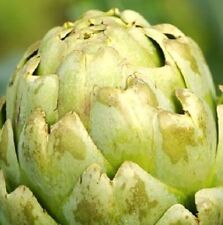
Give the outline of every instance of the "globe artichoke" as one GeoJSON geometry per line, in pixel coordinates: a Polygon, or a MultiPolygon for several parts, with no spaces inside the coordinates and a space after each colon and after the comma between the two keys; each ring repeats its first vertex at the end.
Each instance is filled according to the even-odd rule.
{"type": "Polygon", "coordinates": [[[139,14],[130,10],[120,12],[116,8],[107,12],[89,11],[74,23],[68,22],[49,31],[41,41],[31,46],[20,61],[8,86],[6,96],[0,99],[0,224],[5,225],[175,225],[223,225],[223,111],[222,98],[217,98],[211,75],[204,58],[197,44],[175,27],[169,24],[151,25],[139,14]]]}

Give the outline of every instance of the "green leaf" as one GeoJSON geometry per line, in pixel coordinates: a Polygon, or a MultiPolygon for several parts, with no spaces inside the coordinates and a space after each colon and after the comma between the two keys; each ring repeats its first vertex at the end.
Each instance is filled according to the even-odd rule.
{"type": "Polygon", "coordinates": [[[180,204],[175,204],[168,209],[161,218],[156,225],[194,225],[198,225],[198,222],[195,216],[182,205],[180,204]]]}
{"type": "Polygon", "coordinates": [[[54,216],[60,220],[61,208],[62,203],[69,195],[79,177],[87,167],[93,163],[98,163],[108,174],[112,171],[111,167],[104,157],[94,144],[85,129],[77,114],[71,112],[67,114],[51,127],[48,126],[45,120],[45,114],[39,108],[32,113],[24,127],[20,137],[18,150],[20,166],[22,171],[23,182],[33,190],[54,216]]]}
{"type": "Polygon", "coordinates": [[[29,225],[58,225],[42,208],[33,194],[28,188],[24,186],[20,186],[15,190],[11,193],[8,194],[6,191],[6,187],[4,177],[2,171],[0,171],[0,223],[7,225],[22,225],[20,224],[29,225]]]}
{"type": "Polygon", "coordinates": [[[184,201],[184,196],[179,192],[167,186],[151,176],[136,164],[129,162],[123,163],[112,181],[102,171],[98,165],[93,164],[84,172],[64,206],[63,212],[66,219],[66,224],[72,225],[77,224],[83,225],[87,224],[92,225],[100,224],[121,225],[153,225],[170,206],[176,203],[184,201]]]}
{"type": "Polygon", "coordinates": [[[223,222],[223,188],[221,187],[214,187],[216,188],[203,189],[197,192],[195,196],[195,200],[198,212],[198,220],[200,221],[199,225],[222,224],[223,222]]]}

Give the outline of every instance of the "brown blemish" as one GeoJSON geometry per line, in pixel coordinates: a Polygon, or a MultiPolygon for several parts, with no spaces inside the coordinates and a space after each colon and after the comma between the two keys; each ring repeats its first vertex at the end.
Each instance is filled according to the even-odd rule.
{"type": "Polygon", "coordinates": [[[82,224],[93,224],[95,223],[100,224],[101,221],[102,223],[106,220],[105,219],[103,215],[98,209],[102,209],[103,208],[100,203],[101,202],[92,199],[92,201],[91,202],[85,199],[83,199],[78,203],[77,208],[73,213],[74,213],[74,217],[76,222],[78,222],[82,224]]]}
{"type": "Polygon", "coordinates": [[[134,178],[134,179],[138,181],[136,182],[135,186],[131,187],[129,191],[129,197],[130,198],[126,199],[127,209],[127,213],[130,214],[138,214],[139,218],[139,221],[142,222],[144,218],[145,219],[149,212],[151,210],[157,206],[158,202],[155,200],[150,200],[147,193],[145,188],[145,184],[139,177],[135,175],[134,178]]]}
{"type": "Polygon", "coordinates": [[[37,220],[38,217],[33,215],[34,206],[33,205],[31,202],[27,202],[24,207],[23,210],[23,214],[25,218],[25,220],[27,223],[27,225],[34,224],[34,221],[37,220]]]}
{"type": "MultiPolygon", "coordinates": [[[[178,57],[182,57],[189,63],[190,63],[191,68],[194,72],[195,74],[200,75],[200,71],[199,66],[196,60],[191,51],[191,47],[186,39],[180,38],[175,40],[171,39],[167,40],[167,45],[170,45],[172,50],[176,52],[181,56],[178,57]]],[[[180,66],[179,66],[180,68],[182,67],[180,66]]],[[[177,63],[178,65],[178,62],[177,63]]]]}
{"type": "Polygon", "coordinates": [[[65,127],[63,127],[61,126],[59,130],[55,131],[54,136],[54,147],[55,151],[61,154],[65,154],[63,153],[67,151],[67,152],[71,153],[74,158],[80,160],[84,160],[86,156],[86,145],[83,140],[71,131],[65,127]]]}

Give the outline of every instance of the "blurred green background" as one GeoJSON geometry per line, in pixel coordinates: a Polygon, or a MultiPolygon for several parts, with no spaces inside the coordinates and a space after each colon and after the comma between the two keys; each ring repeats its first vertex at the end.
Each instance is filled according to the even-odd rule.
{"type": "Polygon", "coordinates": [[[54,26],[59,25],[68,20],[73,20],[81,15],[85,11],[89,9],[95,8],[103,10],[107,10],[113,7],[117,7],[121,9],[133,9],[144,15],[151,24],[162,23],[171,23],[175,25],[198,42],[204,53],[208,62],[216,84],[223,83],[223,33],[223,0],[109,0],[44,0],[1,0],[0,3],[0,95],[4,95],[6,86],[10,76],[13,72],[18,61],[27,47],[32,43],[41,38],[47,30],[54,26]]]}

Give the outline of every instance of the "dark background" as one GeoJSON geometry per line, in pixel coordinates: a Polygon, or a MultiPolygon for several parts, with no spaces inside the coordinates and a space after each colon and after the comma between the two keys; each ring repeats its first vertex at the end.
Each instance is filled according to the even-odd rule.
{"type": "Polygon", "coordinates": [[[91,1],[87,0],[1,0],[0,3],[0,95],[4,95],[7,83],[19,59],[25,50],[29,45],[42,37],[48,30],[54,26],[63,24],[63,22],[77,18],[86,10],[94,8],[105,10],[115,7],[122,9],[133,9],[141,13],[151,24],[164,23],[171,23],[179,27],[185,33],[199,43],[205,55],[214,78],[215,84],[223,83],[223,2],[222,0],[95,0],[91,1]]]}

